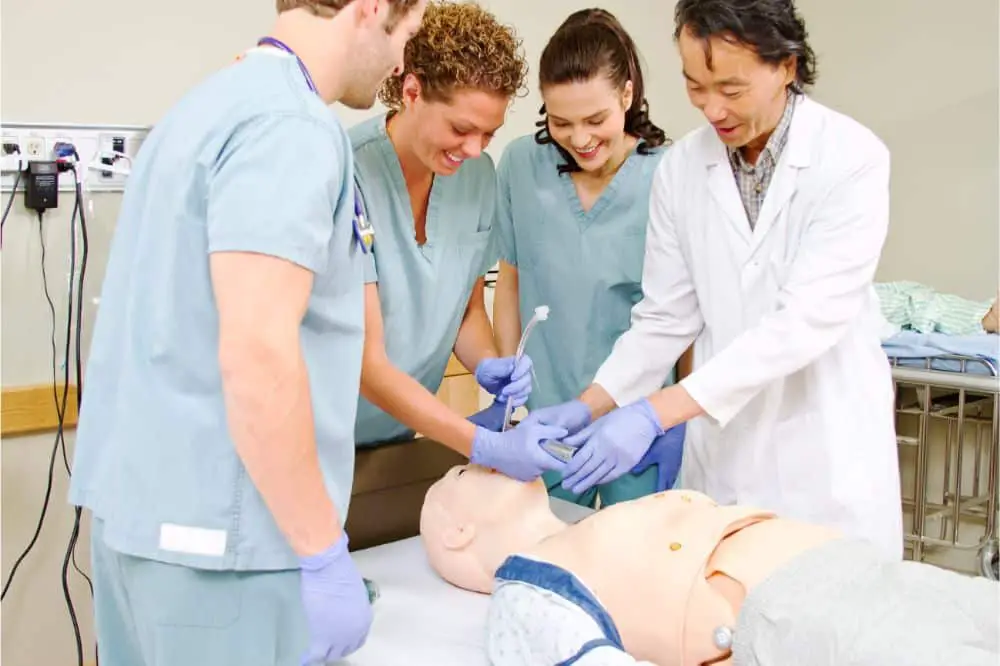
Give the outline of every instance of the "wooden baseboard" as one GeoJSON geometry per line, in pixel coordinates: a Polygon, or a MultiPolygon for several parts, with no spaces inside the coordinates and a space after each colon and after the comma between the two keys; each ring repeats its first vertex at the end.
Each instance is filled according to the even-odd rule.
{"type": "MultiPolygon", "coordinates": [[[[55,395],[51,384],[4,389],[0,395],[0,436],[5,437],[21,436],[56,431],[59,422],[55,396],[62,400],[63,385],[57,385],[55,395]]],[[[477,387],[471,375],[453,354],[449,360],[445,374],[446,381],[443,385],[443,399],[447,402],[460,401],[455,407],[461,412],[470,413],[477,411],[477,387]]],[[[64,429],[74,429],[77,423],[77,388],[71,384],[68,388],[64,429]]]]}
{"type": "MultiPolygon", "coordinates": [[[[55,431],[59,425],[58,413],[56,400],[62,401],[64,385],[57,385],[55,389],[50,385],[27,386],[3,390],[0,394],[0,436],[6,437],[27,435],[55,431]]],[[[71,384],[66,390],[66,411],[63,423],[64,430],[75,428],[77,421],[77,388],[71,384]]]]}

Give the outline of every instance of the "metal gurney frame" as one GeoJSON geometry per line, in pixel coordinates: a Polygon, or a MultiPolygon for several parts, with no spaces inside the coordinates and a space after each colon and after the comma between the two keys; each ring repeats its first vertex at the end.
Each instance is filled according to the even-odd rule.
{"type": "MultiPolygon", "coordinates": [[[[1000,431],[1000,374],[995,363],[983,358],[948,355],[922,359],[923,367],[910,367],[901,364],[901,359],[891,358],[895,397],[897,441],[901,455],[908,449],[915,449],[916,457],[913,497],[907,498],[907,489],[903,487],[903,508],[912,510],[912,527],[905,538],[908,555],[912,560],[923,561],[929,549],[940,548],[978,551],[977,565],[981,575],[994,580],[998,579],[998,552],[997,519],[998,503],[997,466],[1000,461],[998,438],[1000,431]],[[941,479],[942,497],[931,498],[927,484],[931,480],[930,449],[937,443],[931,439],[932,425],[936,422],[945,426],[944,461],[941,479]],[[968,483],[964,458],[969,447],[967,434],[974,432],[972,480],[968,483]],[[973,541],[962,540],[960,529],[970,525],[981,527],[981,536],[973,541]],[[938,369],[942,363],[958,364],[955,371],[938,369]],[[939,523],[938,535],[932,537],[929,533],[935,522],[939,523]],[[982,374],[969,372],[973,364],[978,364],[982,374]],[[917,424],[916,435],[911,435],[914,419],[917,424]]],[[[906,359],[909,364],[917,359],[906,359]]]]}

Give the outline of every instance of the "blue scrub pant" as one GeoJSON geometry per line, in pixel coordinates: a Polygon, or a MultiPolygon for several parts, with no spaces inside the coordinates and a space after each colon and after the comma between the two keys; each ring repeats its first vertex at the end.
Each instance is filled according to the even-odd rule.
{"type": "Polygon", "coordinates": [[[299,666],[307,645],[307,631],[300,597],[299,571],[249,572],[199,570],[125,555],[112,550],[103,543],[103,523],[97,518],[93,520],[91,543],[96,629],[101,666],[194,666],[201,664],[216,666],[299,666]]]}
{"type": "Polygon", "coordinates": [[[602,508],[621,502],[639,498],[656,492],[657,472],[657,467],[653,465],[640,474],[628,473],[609,483],[593,487],[581,494],[573,494],[561,487],[562,475],[555,472],[547,472],[542,475],[550,496],[557,497],[575,504],[592,508],[596,508],[596,501],[599,495],[602,508]]]}

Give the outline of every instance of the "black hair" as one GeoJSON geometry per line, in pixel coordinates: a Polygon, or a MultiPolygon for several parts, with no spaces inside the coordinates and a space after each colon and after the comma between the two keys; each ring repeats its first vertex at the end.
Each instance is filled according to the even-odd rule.
{"type": "Polygon", "coordinates": [[[816,57],[808,42],[805,24],[795,8],[793,0],[679,0],[675,7],[675,40],[685,28],[696,38],[703,40],[708,68],[712,67],[710,37],[733,39],[752,48],[763,62],[776,65],[792,56],[796,56],[796,78],[789,86],[793,92],[801,93],[816,81],[816,57]]]}
{"type": "MultiPolygon", "coordinates": [[[[633,96],[631,105],[625,115],[625,132],[640,139],[637,150],[641,154],[650,154],[654,148],[668,142],[665,132],[650,120],[638,51],[632,39],[614,15],[604,9],[584,9],[571,14],[560,26],[549,40],[541,56],[539,71],[540,89],[557,84],[588,81],[598,75],[606,75],[619,90],[631,80],[633,96]]],[[[539,128],[534,137],[539,144],[554,144],[567,163],[558,166],[559,173],[575,172],[581,169],[571,154],[554,141],[549,132],[545,104],[540,109],[543,118],[535,124],[539,128]]]]}

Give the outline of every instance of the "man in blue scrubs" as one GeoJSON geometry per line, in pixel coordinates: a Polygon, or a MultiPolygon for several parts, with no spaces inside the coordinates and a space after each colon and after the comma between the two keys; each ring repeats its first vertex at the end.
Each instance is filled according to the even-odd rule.
{"type": "Polygon", "coordinates": [[[270,34],[240,59],[194,88],[156,124],[135,163],[112,244],[90,356],[76,446],[70,501],[93,512],[92,547],[97,631],[102,663],[111,666],[269,665],[292,666],[338,659],[363,645],[372,619],[365,586],[350,557],[343,527],[353,475],[353,436],[363,344],[364,249],[355,226],[354,172],[349,138],[328,105],[338,101],[353,108],[370,108],[381,81],[401,64],[404,43],[419,28],[424,0],[278,0],[279,16],[270,34]]]}
{"type": "Polygon", "coordinates": [[[359,447],[409,438],[417,431],[478,462],[525,481],[565,465],[538,446],[544,440],[565,435],[564,429],[531,423],[500,433],[506,401],[523,405],[531,389],[530,358],[499,357],[484,302],[483,275],[496,260],[493,214],[496,170],[485,149],[503,122],[511,101],[522,90],[527,69],[516,33],[475,3],[438,1],[429,4],[420,30],[407,45],[402,70],[383,84],[379,98],[391,110],[351,128],[359,185],[376,234],[372,261],[366,275],[366,342],[356,436],[359,447]],[[452,352],[497,399],[493,406],[468,421],[435,397],[452,352]]]}

